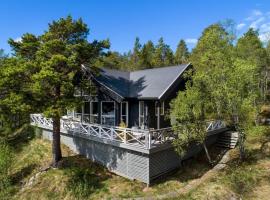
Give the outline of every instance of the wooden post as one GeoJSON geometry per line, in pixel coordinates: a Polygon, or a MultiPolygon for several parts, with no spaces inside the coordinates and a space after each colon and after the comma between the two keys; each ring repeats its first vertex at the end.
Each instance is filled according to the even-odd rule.
{"type": "Polygon", "coordinates": [[[120,103],[119,103],[115,101],[115,126],[119,126],[121,122],[121,114],[120,111],[121,113],[120,105],[121,107],[120,103]]]}
{"type": "Polygon", "coordinates": [[[145,132],[145,146],[148,150],[149,148],[149,132],[147,132],[149,131],[145,132]]]}
{"type": "Polygon", "coordinates": [[[127,141],[127,132],[125,128],[124,135],[124,142],[126,145],[127,141]]]}

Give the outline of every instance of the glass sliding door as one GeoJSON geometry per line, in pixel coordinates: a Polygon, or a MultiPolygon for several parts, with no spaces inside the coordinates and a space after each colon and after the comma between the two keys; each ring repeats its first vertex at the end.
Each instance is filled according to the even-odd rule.
{"type": "Polygon", "coordinates": [[[128,102],[121,102],[121,122],[124,122],[127,128],[128,126],[128,102]]]}
{"type": "Polygon", "coordinates": [[[111,126],[115,126],[115,102],[111,101],[103,101],[101,104],[101,118],[102,122],[101,123],[105,125],[111,126]]]}
{"type": "Polygon", "coordinates": [[[76,107],[74,114],[75,119],[79,121],[81,121],[82,117],[82,106],[80,105],[76,107]]]}
{"type": "Polygon", "coordinates": [[[83,107],[83,122],[88,123],[90,122],[90,103],[91,102],[88,101],[84,102],[83,107]]]}
{"type": "Polygon", "coordinates": [[[143,129],[144,129],[145,116],[144,101],[139,101],[139,127],[143,129]]]}
{"type": "Polygon", "coordinates": [[[98,123],[98,102],[95,101],[91,101],[90,104],[90,123],[96,123],[94,124],[98,123]]]}

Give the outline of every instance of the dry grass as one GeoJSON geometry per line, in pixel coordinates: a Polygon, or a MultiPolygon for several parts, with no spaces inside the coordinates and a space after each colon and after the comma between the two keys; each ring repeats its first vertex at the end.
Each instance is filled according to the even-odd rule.
{"type": "MultiPolygon", "coordinates": [[[[81,199],[108,199],[119,198],[152,197],[167,194],[173,191],[178,192],[188,184],[204,177],[211,167],[207,163],[203,154],[196,159],[186,163],[186,166],[174,173],[160,180],[157,180],[155,184],[149,188],[145,190],[145,184],[135,181],[131,181],[111,173],[101,166],[94,163],[80,156],[76,155],[63,145],[62,148],[64,158],[59,169],[51,169],[37,178],[35,180],[31,186],[25,187],[25,183],[27,183],[31,177],[45,167],[49,165],[51,157],[51,142],[29,136],[21,143],[14,138],[11,141],[14,147],[16,153],[15,162],[11,174],[13,182],[12,194],[7,199],[35,200],[60,199],[70,200],[81,199]]],[[[237,149],[233,150],[231,154],[232,160],[227,169],[220,171],[201,182],[194,188],[185,195],[181,195],[175,199],[229,199],[232,197],[248,199],[269,199],[270,191],[270,158],[260,153],[260,148],[259,139],[255,137],[250,137],[247,144],[250,155],[248,161],[240,165],[237,160],[238,156],[237,149]]],[[[212,154],[213,158],[217,155],[212,154]]]]}

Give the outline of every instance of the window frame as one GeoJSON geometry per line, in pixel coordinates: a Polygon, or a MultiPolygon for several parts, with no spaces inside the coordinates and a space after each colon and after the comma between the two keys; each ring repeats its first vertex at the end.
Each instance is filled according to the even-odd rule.
{"type": "MultiPolygon", "coordinates": [[[[165,104],[163,100],[161,103],[160,101],[160,106],[161,104],[160,109],[160,116],[163,116],[165,113],[165,104]]],[[[155,105],[155,116],[157,116],[157,106],[158,102],[156,100],[155,105]]]]}
{"type": "Polygon", "coordinates": [[[122,103],[121,101],[120,111],[121,115],[119,116],[121,116],[120,120],[122,120],[120,122],[124,121],[122,119],[125,117],[126,120],[125,125],[128,126],[128,122],[129,118],[128,119],[129,114],[128,107],[129,109],[128,101],[123,101],[122,103]],[[124,116],[122,112],[123,104],[124,102],[126,109],[125,107],[126,111],[125,115],[124,116]]]}
{"type": "Polygon", "coordinates": [[[144,101],[139,101],[139,127],[140,127],[144,126],[145,117],[145,113],[144,106],[145,108],[144,101]],[[143,113],[141,115],[140,111],[141,113],[141,106],[143,110],[142,109],[143,113]],[[143,119],[141,122],[141,117],[143,119]]]}
{"type": "Polygon", "coordinates": [[[95,125],[95,122],[91,120],[93,119],[91,118],[95,118],[96,116],[97,120],[98,122],[99,113],[97,110],[97,114],[93,114],[93,103],[97,103],[98,105],[98,101],[90,101],[90,123],[94,123],[95,125]]]}
{"type": "MultiPolygon", "coordinates": [[[[101,101],[101,113],[100,111],[101,119],[101,124],[107,125],[106,124],[103,123],[103,116],[113,116],[114,120],[114,122],[112,126],[114,126],[115,126],[116,120],[116,110],[115,101],[105,101],[101,101]],[[114,115],[103,115],[103,109],[102,111],[103,107],[103,103],[109,103],[107,102],[112,103],[113,102],[114,106],[114,115]]],[[[108,125],[109,126],[110,126],[112,125],[108,125]]]]}

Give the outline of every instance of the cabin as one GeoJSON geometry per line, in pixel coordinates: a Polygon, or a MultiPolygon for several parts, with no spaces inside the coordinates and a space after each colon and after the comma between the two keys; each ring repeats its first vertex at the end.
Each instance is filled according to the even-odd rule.
{"type": "Polygon", "coordinates": [[[107,126],[122,126],[134,129],[157,129],[170,127],[170,120],[167,115],[169,114],[169,105],[172,99],[176,97],[178,91],[185,89],[185,81],[182,75],[187,70],[191,68],[191,64],[184,64],[182,65],[142,70],[130,72],[127,72],[103,68],[99,72],[97,76],[91,78],[97,88],[97,92],[91,92],[95,95],[84,92],[75,94],[84,96],[85,100],[84,104],[76,109],[68,113],[68,116],[86,123],[95,123],[107,126]]]}
{"type": "MultiPolygon", "coordinates": [[[[178,92],[185,89],[185,80],[183,75],[187,70],[192,69],[192,64],[183,64],[181,65],[173,66],[127,72],[110,69],[100,69],[98,73],[94,75],[83,67],[84,74],[94,86],[87,91],[77,91],[75,95],[83,97],[84,103],[73,110],[67,112],[67,115],[63,116],[61,120],[61,142],[69,147],[74,151],[106,167],[111,171],[126,178],[138,180],[150,185],[154,180],[171,171],[182,166],[183,161],[192,157],[199,153],[202,149],[201,145],[191,145],[186,155],[181,157],[174,150],[172,142],[177,136],[171,127],[171,123],[168,117],[171,100],[176,97],[178,92]]],[[[44,117],[42,114],[31,114],[31,124],[39,128],[44,139],[52,140],[52,120],[44,117]]],[[[216,142],[219,134],[227,130],[225,124],[221,121],[211,121],[206,126],[206,131],[208,136],[206,141],[209,146],[216,142]]]]}

